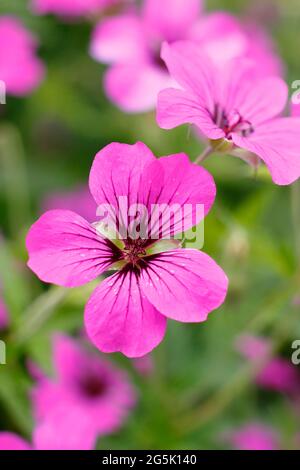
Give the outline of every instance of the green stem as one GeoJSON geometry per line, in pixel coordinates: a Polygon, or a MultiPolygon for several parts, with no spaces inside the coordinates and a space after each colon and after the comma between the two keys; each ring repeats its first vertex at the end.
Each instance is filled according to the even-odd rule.
{"type": "Polygon", "coordinates": [[[205,160],[212,154],[213,150],[211,146],[209,146],[205,148],[202,153],[198,156],[194,162],[195,164],[199,164],[203,162],[205,160]]]}
{"type": "Polygon", "coordinates": [[[21,228],[25,226],[30,220],[30,201],[25,163],[25,156],[22,141],[19,133],[17,129],[11,125],[5,124],[0,127],[0,160],[3,170],[2,175],[4,182],[4,187],[6,194],[8,208],[7,212],[9,219],[10,228],[12,234],[18,234],[21,228]]]}
{"type": "Polygon", "coordinates": [[[292,216],[294,235],[295,247],[298,265],[300,261],[300,180],[297,180],[291,187],[291,198],[292,216]]]}
{"type": "Polygon", "coordinates": [[[19,324],[18,327],[10,339],[13,342],[22,345],[39,330],[50,317],[54,311],[65,299],[69,291],[68,289],[60,288],[62,287],[53,286],[45,293],[39,296],[27,309],[24,314],[24,321],[19,324]]]}

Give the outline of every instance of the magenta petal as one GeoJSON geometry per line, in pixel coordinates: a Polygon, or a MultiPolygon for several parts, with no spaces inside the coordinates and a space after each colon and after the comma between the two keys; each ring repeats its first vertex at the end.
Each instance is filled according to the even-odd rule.
{"type": "Polygon", "coordinates": [[[207,109],[210,113],[214,113],[215,96],[218,91],[218,87],[216,69],[210,60],[206,56],[202,54],[197,45],[188,41],[177,41],[171,45],[164,43],[162,47],[161,56],[167,66],[172,77],[178,82],[181,87],[192,94],[196,98],[198,103],[207,109]]]}
{"type": "Polygon", "coordinates": [[[145,42],[145,36],[142,23],[136,15],[130,14],[118,16],[109,17],[101,21],[96,27],[92,36],[90,48],[90,53],[93,58],[101,62],[108,63],[126,63],[129,61],[139,62],[147,57],[147,46],[145,42]]]}
{"type": "Polygon", "coordinates": [[[161,90],[170,86],[173,83],[167,71],[153,64],[149,61],[137,61],[126,64],[121,63],[113,66],[107,71],[104,81],[104,88],[110,100],[126,113],[142,113],[150,111],[155,108],[158,94],[161,90]]]}
{"type": "Polygon", "coordinates": [[[134,145],[115,143],[110,144],[97,153],[92,166],[89,180],[90,190],[97,204],[109,204],[113,205],[115,209],[119,208],[118,196],[127,196],[129,205],[137,202],[137,196],[139,189],[140,180],[144,169],[147,164],[155,161],[155,157],[148,147],[139,141],[134,145]]]}
{"type": "Polygon", "coordinates": [[[202,0],[164,0],[162,9],[161,0],[145,0],[143,13],[145,22],[150,32],[159,39],[163,39],[171,41],[185,37],[188,30],[200,14],[202,0]]]}
{"type": "Polygon", "coordinates": [[[87,332],[92,342],[102,351],[107,353],[116,352],[121,352],[129,357],[138,357],[143,356],[149,352],[160,343],[165,333],[166,325],[166,319],[149,303],[141,289],[139,283],[135,274],[130,272],[126,273],[118,273],[103,281],[99,287],[95,289],[86,306],[85,313],[85,324],[87,332]]]}
{"type": "Polygon", "coordinates": [[[164,129],[170,129],[185,124],[191,124],[200,128],[207,137],[214,140],[224,137],[224,133],[214,122],[211,114],[206,107],[201,105],[198,100],[196,95],[183,90],[170,88],[160,92],[158,96],[157,115],[157,122],[160,127],[164,129]]]}
{"type": "Polygon", "coordinates": [[[197,225],[209,211],[215,199],[216,189],[214,181],[211,175],[203,168],[190,162],[188,158],[185,154],[175,154],[156,160],[145,169],[141,183],[140,197],[142,203],[146,205],[151,216],[149,230],[151,234],[151,238],[167,238],[177,233],[182,233],[197,225]],[[153,207],[155,204],[160,205],[162,211],[155,214],[153,207]]]}
{"type": "Polygon", "coordinates": [[[35,429],[33,436],[34,445],[37,450],[90,450],[95,447],[96,439],[95,430],[90,418],[81,407],[71,407],[61,406],[51,410],[43,420],[39,423],[35,429]]]}
{"type": "Polygon", "coordinates": [[[98,235],[93,227],[80,216],[70,211],[58,210],[54,210],[45,213],[31,228],[27,236],[26,244],[29,255],[28,266],[42,281],[68,287],[73,287],[82,285],[94,279],[109,267],[114,261],[113,254],[106,241],[98,235]]]}
{"type": "Polygon", "coordinates": [[[0,450],[31,450],[32,448],[29,444],[29,443],[19,436],[13,433],[7,432],[0,432],[0,450]]]}
{"type": "Polygon", "coordinates": [[[37,44],[35,37],[24,27],[22,22],[15,17],[11,16],[1,16],[0,21],[0,42],[1,46],[0,63],[0,80],[4,81],[7,89],[8,93],[18,96],[26,95],[39,85],[44,75],[44,65],[39,59],[36,54],[37,44]]]}
{"type": "Polygon", "coordinates": [[[300,144],[299,140],[300,130],[300,118],[281,118],[268,121],[260,125],[250,137],[243,137],[233,133],[234,143],[239,147],[243,148],[259,156],[265,163],[269,169],[273,180],[276,184],[283,185],[291,184],[300,177],[300,144]]]}
{"type": "Polygon", "coordinates": [[[156,257],[151,259],[141,273],[140,282],[143,293],[159,312],[168,317],[181,322],[202,322],[206,320],[209,313],[220,306],[223,302],[227,293],[228,281],[224,272],[209,256],[202,252],[191,249],[182,249],[163,253],[156,257]]]}
{"type": "Polygon", "coordinates": [[[227,87],[232,92],[228,95],[232,95],[227,98],[228,102],[223,104],[226,106],[229,111],[235,109],[255,127],[261,123],[277,116],[284,110],[288,96],[288,88],[285,82],[280,77],[270,77],[256,80],[254,84],[249,78],[249,70],[245,67],[244,72],[245,76],[241,75],[239,84],[237,82],[237,87],[233,89],[232,85],[227,87]]]}

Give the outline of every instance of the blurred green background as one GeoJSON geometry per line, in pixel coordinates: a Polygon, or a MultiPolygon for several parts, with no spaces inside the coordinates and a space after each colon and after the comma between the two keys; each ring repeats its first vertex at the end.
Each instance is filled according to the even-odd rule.
{"type": "MultiPolygon", "coordinates": [[[[283,447],[292,447],[295,434],[300,431],[300,418],[284,396],[257,389],[253,379],[255,372],[235,351],[234,343],[238,335],[245,332],[264,335],[272,339],[277,350],[289,357],[291,353],[291,341],[300,338],[300,307],[295,306],[293,300],[300,292],[300,191],[298,182],[292,187],[276,187],[264,171],[254,178],[250,168],[243,162],[228,156],[213,156],[205,165],[215,177],[218,190],[216,204],[205,222],[205,251],[220,263],[230,279],[230,291],[224,306],[209,316],[206,324],[188,325],[170,321],[165,341],[154,351],[155,371],[149,379],[140,377],[126,358],[114,354],[112,359],[128,370],[139,391],[139,403],[120,433],[100,439],[99,448],[120,449],[146,448],[219,449],[226,447],[222,437],[227,431],[254,420],[270,425],[280,433],[283,447]]],[[[47,65],[47,76],[40,88],[28,97],[21,99],[8,97],[6,105],[0,107],[0,215],[1,219],[0,272],[4,298],[11,317],[11,328],[0,336],[7,344],[7,365],[0,365],[0,429],[12,430],[29,438],[32,430],[32,419],[28,392],[32,384],[26,368],[26,360],[30,358],[51,372],[50,338],[53,331],[61,330],[75,335],[82,329],[84,304],[93,286],[67,291],[44,285],[26,268],[25,236],[29,227],[41,212],[44,198],[54,191],[71,190],[81,184],[86,184],[92,160],[97,151],[112,141],[133,143],[140,140],[146,143],[157,156],[184,151],[193,159],[201,152],[201,144],[185,127],[167,132],[156,127],[154,114],[126,115],[110,104],[102,92],[101,79],[104,68],[89,57],[88,50],[91,27],[87,22],[65,23],[53,17],[36,17],[29,13],[24,0],[0,0],[0,14],[17,14],[40,39],[39,54],[47,65]]],[[[222,8],[245,16],[257,6],[263,13],[262,4],[272,8],[274,19],[267,25],[286,64],[288,83],[300,78],[300,3],[296,0],[251,1],[207,0],[208,9],[222,8]]]]}

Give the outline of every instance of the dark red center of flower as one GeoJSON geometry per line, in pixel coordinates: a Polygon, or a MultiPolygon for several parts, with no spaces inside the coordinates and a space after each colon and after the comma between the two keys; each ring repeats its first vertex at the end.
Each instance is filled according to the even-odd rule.
{"type": "Polygon", "coordinates": [[[140,262],[141,258],[142,257],[146,255],[145,246],[145,240],[140,239],[134,240],[129,239],[125,241],[125,247],[123,251],[123,255],[124,259],[134,267],[138,267],[140,262]]]}
{"type": "Polygon", "coordinates": [[[107,384],[100,377],[92,375],[88,375],[84,377],[83,377],[80,382],[80,390],[83,395],[90,399],[98,398],[103,395],[106,391],[107,387],[107,384]]]}
{"type": "Polygon", "coordinates": [[[254,132],[254,128],[252,124],[249,120],[243,118],[243,116],[236,110],[230,113],[225,112],[221,107],[217,104],[214,111],[213,118],[214,122],[223,130],[228,140],[232,140],[232,133],[236,133],[244,137],[248,137],[254,132]]]}

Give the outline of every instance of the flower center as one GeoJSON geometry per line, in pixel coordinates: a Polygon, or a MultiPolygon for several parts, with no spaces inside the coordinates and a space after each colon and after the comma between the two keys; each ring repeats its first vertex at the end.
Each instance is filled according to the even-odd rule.
{"type": "Polygon", "coordinates": [[[105,393],[107,387],[105,382],[98,377],[96,376],[88,375],[80,380],[80,387],[81,393],[83,393],[86,397],[91,399],[100,397],[101,396],[105,393]]]}
{"type": "Polygon", "coordinates": [[[254,128],[251,122],[243,118],[240,113],[236,110],[228,114],[217,104],[215,107],[213,118],[214,122],[224,131],[226,135],[226,139],[232,140],[232,133],[236,133],[244,137],[248,137],[254,132],[254,128]]]}
{"type": "Polygon", "coordinates": [[[124,260],[136,267],[139,263],[140,259],[147,254],[145,248],[145,240],[137,239],[139,240],[130,240],[130,239],[125,241],[125,247],[123,250],[123,254],[124,260]]]}

